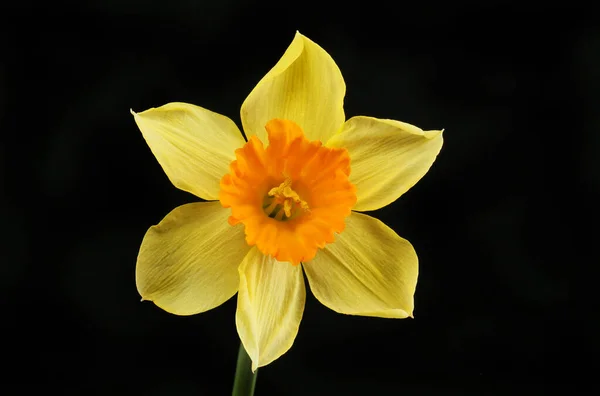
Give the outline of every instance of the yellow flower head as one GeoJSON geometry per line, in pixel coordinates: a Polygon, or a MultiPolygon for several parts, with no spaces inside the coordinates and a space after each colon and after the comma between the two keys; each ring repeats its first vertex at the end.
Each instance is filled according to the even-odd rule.
{"type": "Polygon", "coordinates": [[[290,348],[298,331],[305,303],[305,274],[315,298],[334,311],[346,314],[396,318],[412,317],[419,262],[411,244],[377,219],[355,212],[378,209],[396,200],[427,172],[442,147],[442,131],[425,131],[406,123],[360,116],[345,120],[343,105],[345,86],[341,73],[331,57],[317,44],[298,33],[281,59],[257,85],[242,105],[241,118],[248,142],[229,118],[191,104],[171,103],[133,115],[153,153],[174,185],[208,201],[183,205],[175,209],[145,234],[138,257],[135,280],[141,296],[167,311],[179,315],[195,314],[217,307],[238,292],[236,323],[240,338],[253,363],[253,370],[278,358],[290,348]]]}

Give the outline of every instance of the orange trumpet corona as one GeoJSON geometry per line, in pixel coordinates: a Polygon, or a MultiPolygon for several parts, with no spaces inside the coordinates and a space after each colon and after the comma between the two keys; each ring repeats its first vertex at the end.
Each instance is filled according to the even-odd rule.
{"type": "Polygon", "coordinates": [[[345,226],[345,221],[356,201],[356,188],[348,179],[350,172],[350,158],[346,149],[324,147],[320,141],[309,141],[299,126],[290,120],[274,119],[266,124],[269,144],[266,149],[258,137],[252,136],[246,144],[235,152],[236,158],[230,165],[230,173],[221,178],[219,198],[223,207],[231,209],[230,224],[244,223],[246,240],[249,245],[255,245],[263,254],[272,256],[279,261],[297,264],[311,260],[316,254],[317,250],[334,241],[334,234],[342,232],[345,226]]]}

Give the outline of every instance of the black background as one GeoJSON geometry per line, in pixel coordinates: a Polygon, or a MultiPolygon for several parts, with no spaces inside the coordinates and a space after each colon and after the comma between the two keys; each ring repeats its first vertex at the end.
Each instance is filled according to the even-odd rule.
{"type": "Polygon", "coordinates": [[[129,113],[175,101],[191,102],[230,117],[239,125],[239,106],[258,80],[276,63],[298,30],[326,49],[338,63],[347,83],[346,114],[398,119],[429,129],[445,128],[444,148],[430,171],[412,190],[388,207],[372,213],[414,244],[421,261],[414,320],[393,320],[344,316],[322,307],[310,293],[299,334],[290,352],[258,372],[257,395],[449,395],[574,393],[592,378],[598,326],[593,325],[597,259],[591,254],[597,242],[597,206],[600,193],[599,152],[600,25],[593,9],[506,5],[500,1],[442,4],[289,2],[112,0],[93,2],[1,5],[0,21],[1,235],[0,297],[4,370],[0,386],[10,394],[41,392],[92,395],[229,395],[239,345],[234,321],[235,297],[217,309],[192,317],[171,316],[149,303],[140,303],[134,280],[136,255],[144,232],[173,208],[197,199],[171,185],[149,150],[129,113]]]}

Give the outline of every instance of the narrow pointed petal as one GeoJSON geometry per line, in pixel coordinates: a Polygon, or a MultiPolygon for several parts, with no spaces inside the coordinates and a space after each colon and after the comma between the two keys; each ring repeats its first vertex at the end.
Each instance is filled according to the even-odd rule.
{"type": "Polygon", "coordinates": [[[228,172],[229,163],[235,158],[234,151],[245,143],[241,133],[233,121],[226,117],[197,106],[185,103],[170,103],[163,106],[138,113],[132,112],[136,122],[151,150],[172,183],[178,188],[207,200],[218,200],[220,179],[228,172]]]}
{"type": "Polygon", "coordinates": [[[151,301],[164,310],[177,315],[190,315],[206,311],[221,305],[236,293],[239,283],[238,267],[250,249],[245,242],[243,226],[230,226],[227,220],[230,214],[230,210],[222,208],[219,202],[202,202],[183,205],[170,212],[159,224],[150,228],[144,237],[137,260],[136,275],[137,288],[143,299],[151,301]]]}
{"type": "Polygon", "coordinates": [[[424,131],[417,127],[403,122],[359,116],[351,118],[345,123],[341,133],[334,136],[327,142],[327,146],[339,148],[343,147],[348,150],[351,160],[351,168],[350,181],[357,187],[357,202],[352,210],[363,211],[375,210],[392,203],[419,181],[427,172],[432,165],[443,144],[442,131],[424,131]]]}
{"type": "Polygon", "coordinates": [[[309,140],[319,140],[324,142],[340,129],[345,119],[343,107],[343,100],[345,93],[345,84],[341,73],[331,56],[315,43],[298,32],[294,39],[280,60],[263,78],[248,96],[241,108],[241,118],[244,130],[248,136],[256,135],[264,142],[268,142],[265,127],[269,121],[276,118],[291,120],[300,126],[309,140]]]}
{"type": "Polygon", "coordinates": [[[418,273],[418,259],[412,245],[380,221],[367,215],[353,212],[346,220],[347,224],[345,231],[338,235],[336,241],[322,249],[313,260],[303,265],[312,292],[320,302],[334,311],[345,314],[391,318],[405,318],[412,315],[414,305],[413,298],[416,286],[418,273]]]}
{"type": "Polygon", "coordinates": [[[270,363],[281,356],[291,348],[298,331],[304,308],[305,300],[305,287],[301,266],[277,261],[271,257],[263,255],[257,248],[253,248],[244,259],[239,269],[240,281],[236,319],[238,333],[242,342],[252,361],[252,370],[270,363]]]}

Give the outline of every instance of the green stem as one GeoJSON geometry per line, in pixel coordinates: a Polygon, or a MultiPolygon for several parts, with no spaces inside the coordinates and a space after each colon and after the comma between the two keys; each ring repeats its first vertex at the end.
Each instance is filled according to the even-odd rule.
{"type": "Polygon", "coordinates": [[[251,369],[252,365],[252,362],[245,349],[242,343],[240,343],[233,388],[232,396],[252,396],[254,393],[258,369],[253,373],[251,369]]]}

